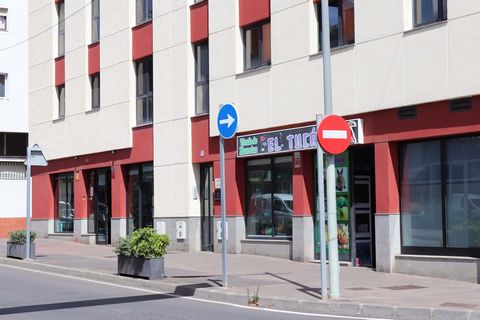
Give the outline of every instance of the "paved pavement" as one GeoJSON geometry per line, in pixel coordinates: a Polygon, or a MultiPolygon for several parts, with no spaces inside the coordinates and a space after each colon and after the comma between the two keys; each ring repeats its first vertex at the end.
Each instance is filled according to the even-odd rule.
{"type": "MultiPolygon", "coordinates": [[[[280,309],[327,312],[348,315],[368,315],[387,318],[403,319],[440,319],[447,313],[446,319],[480,319],[480,285],[463,282],[407,275],[379,273],[366,268],[341,267],[341,288],[342,298],[326,304],[319,299],[320,282],[319,265],[314,263],[302,263],[267,257],[247,255],[229,255],[229,289],[221,289],[221,255],[213,253],[199,253],[169,252],[165,257],[167,279],[147,282],[147,281],[128,279],[143,287],[176,288],[175,291],[213,300],[230,301],[246,304],[247,291],[251,294],[259,287],[260,305],[280,309]]],[[[56,240],[37,239],[37,259],[33,262],[14,261],[0,258],[0,263],[22,263],[34,268],[58,267],[55,271],[89,277],[101,275],[100,279],[114,280],[125,277],[112,276],[116,273],[116,258],[111,246],[92,246],[56,240]]],[[[5,241],[0,240],[0,257],[5,256],[4,251],[5,241]]]]}
{"type": "MultiPolygon", "coordinates": [[[[0,287],[0,316],[1,320],[43,319],[47,320],[108,319],[128,320],[139,319],[145,320],[152,319],[193,319],[206,320],[245,319],[282,320],[292,320],[311,319],[311,316],[287,313],[275,313],[255,308],[239,308],[235,306],[205,302],[171,295],[130,288],[106,285],[101,283],[94,283],[71,278],[67,279],[54,275],[16,269],[0,265],[0,277],[2,281],[0,287]]],[[[328,316],[314,317],[320,320],[334,320],[328,316]]]]}

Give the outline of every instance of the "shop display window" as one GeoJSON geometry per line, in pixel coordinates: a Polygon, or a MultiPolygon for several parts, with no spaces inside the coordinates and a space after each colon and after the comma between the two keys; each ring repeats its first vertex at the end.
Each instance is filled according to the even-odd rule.
{"type": "Polygon", "coordinates": [[[55,191],[54,214],[54,231],[57,233],[64,233],[73,232],[74,228],[74,182],[73,173],[68,173],[64,174],[60,174],[55,176],[55,191]]]}
{"type": "Polygon", "coordinates": [[[127,208],[128,214],[127,233],[130,233],[139,228],[148,227],[153,227],[154,196],[153,187],[153,164],[150,163],[146,164],[134,165],[128,168],[127,195],[127,208]]]}

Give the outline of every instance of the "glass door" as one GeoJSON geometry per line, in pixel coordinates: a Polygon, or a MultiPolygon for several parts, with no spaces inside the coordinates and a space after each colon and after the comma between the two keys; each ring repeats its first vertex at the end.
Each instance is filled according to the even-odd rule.
{"type": "Polygon", "coordinates": [[[213,203],[213,189],[214,185],[213,174],[213,168],[212,164],[208,164],[204,165],[201,165],[201,182],[200,189],[201,211],[201,231],[202,247],[202,251],[214,251],[214,232],[213,228],[214,224],[213,203]]]}
{"type": "Polygon", "coordinates": [[[356,265],[359,266],[372,267],[372,223],[371,219],[372,215],[371,186],[371,178],[368,176],[354,176],[354,208],[353,212],[354,218],[354,234],[356,265]]]}
{"type": "Polygon", "coordinates": [[[88,205],[88,215],[89,219],[88,223],[89,227],[89,232],[94,232],[96,235],[96,244],[111,244],[111,236],[110,232],[111,226],[111,176],[110,169],[106,168],[91,171],[89,174],[88,205]]]}

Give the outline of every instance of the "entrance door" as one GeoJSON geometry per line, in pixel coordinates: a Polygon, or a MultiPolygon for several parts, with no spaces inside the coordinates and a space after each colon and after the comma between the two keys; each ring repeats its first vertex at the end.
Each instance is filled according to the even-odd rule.
{"type": "Polygon", "coordinates": [[[201,173],[200,199],[201,201],[201,229],[202,251],[214,251],[214,231],[213,227],[214,225],[213,202],[213,189],[214,185],[213,176],[213,164],[207,164],[200,167],[201,173]]]}
{"type": "Polygon", "coordinates": [[[90,172],[89,187],[89,198],[91,205],[91,209],[94,221],[94,231],[96,235],[96,244],[111,244],[111,177],[110,169],[104,168],[102,169],[98,169],[90,172]]]}
{"type": "Polygon", "coordinates": [[[373,255],[372,226],[372,210],[371,187],[371,180],[370,176],[362,176],[358,175],[354,177],[354,189],[353,187],[354,201],[353,209],[354,221],[353,225],[355,230],[354,235],[355,254],[357,265],[361,266],[372,267],[373,263],[372,259],[373,255]]]}

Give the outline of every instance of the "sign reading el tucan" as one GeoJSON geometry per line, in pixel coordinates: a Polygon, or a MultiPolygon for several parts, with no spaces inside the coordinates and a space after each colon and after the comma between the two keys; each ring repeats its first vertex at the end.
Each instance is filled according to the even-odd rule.
{"type": "MultiPolygon", "coordinates": [[[[237,136],[237,157],[243,157],[279,153],[307,150],[312,150],[317,148],[317,129],[315,125],[307,126],[289,129],[237,136]]],[[[363,119],[352,119],[346,121],[349,125],[351,133],[351,144],[364,144],[363,123],[363,119]]]]}

